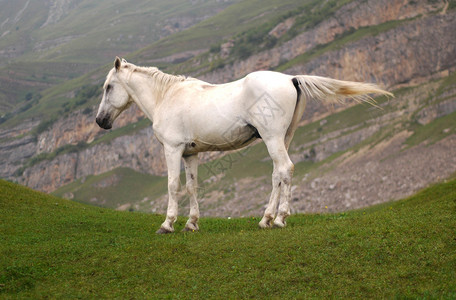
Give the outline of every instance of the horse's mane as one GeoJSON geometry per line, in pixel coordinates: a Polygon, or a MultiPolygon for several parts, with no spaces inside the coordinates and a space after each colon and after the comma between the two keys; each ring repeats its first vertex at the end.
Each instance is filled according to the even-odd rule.
{"type": "MultiPolygon", "coordinates": [[[[186,80],[193,79],[180,75],[173,75],[162,72],[158,68],[154,67],[147,67],[137,66],[126,61],[122,59],[122,65],[121,67],[128,71],[127,80],[128,82],[134,73],[142,74],[154,81],[153,87],[157,96],[157,102],[164,98],[163,97],[166,92],[173,87],[175,83],[182,82],[186,80]]],[[[110,76],[108,73],[108,81],[110,76]]]]}
{"type": "Polygon", "coordinates": [[[185,81],[187,79],[185,76],[179,75],[174,75],[165,73],[155,67],[143,67],[137,66],[129,63],[125,65],[125,67],[131,69],[131,73],[137,72],[148,76],[152,78],[160,83],[164,86],[168,86],[174,83],[179,82],[185,81]]]}

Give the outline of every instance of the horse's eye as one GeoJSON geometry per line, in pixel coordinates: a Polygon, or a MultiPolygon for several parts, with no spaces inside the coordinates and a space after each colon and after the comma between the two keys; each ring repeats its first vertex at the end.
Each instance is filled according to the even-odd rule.
{"type": "Polygon", "coordinates": [[[108,84],[106,88],[106,91],[110,91],[112,89],[112,85],[108,84]]]}

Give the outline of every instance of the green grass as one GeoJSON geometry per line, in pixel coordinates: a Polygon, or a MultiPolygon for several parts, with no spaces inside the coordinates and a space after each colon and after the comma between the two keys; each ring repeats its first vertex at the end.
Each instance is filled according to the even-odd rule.
{"type": "MultiPolygon", "coordinates": [[[[8,298],[232,298],[456,298],[456,179],[447,183],[436,185],[408,199],[348,213],[320,215],[296,215],[289,218],[286,229],[262,230],[257,228],[258,218],[227,219],[203,218],[200,222],[201,231],[197,233],[177,233],[163,236],[153,233],[163,220],[163,216],[115,211],[87,206],[36,192],[4,181],[0,181],[2,221],[0,225],[0,297],[8,298]]],[[[185,217],[177,221],[176,230],[183,228],[185,217]]]]}
{"type": "Polygon", "coordinates": [[[71,64],[47,62],[31,62],[12,63],[0,69],[0,113],[8,112],[26,102],[25,94],[31,93],[34,97],[42,91],[48,89],[50,86],[60,84],[68,80],[79,76],[90,68],[94,67],[82,64],[71,64]],[[1,109],[3,106],[5,109],[1,109]]]}

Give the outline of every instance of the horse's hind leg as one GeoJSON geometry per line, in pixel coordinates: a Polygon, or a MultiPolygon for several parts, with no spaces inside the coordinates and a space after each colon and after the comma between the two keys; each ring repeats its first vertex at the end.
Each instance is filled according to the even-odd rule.
{"type": "Polygon", "coordinates": [[[274,170],[272,176],[272,190],[267,208],[266,209],[263,217],[259,224],[260,228],[267,228],[272,227],[272,222],[274,218],[275,214],[275,212],[278,202],[279,199],[281,186],[279,173],[275,162],[274,164],[274,170]]]}
{"type": "Polygon", "coordinates": [[[291,183],[294,170],[294,166],[290,159],[288,167],[284,173],[283,177],[282,182],[279,207],[278,208],[278,213],[274,221],[274,226],[279,227],[285,227],[286,223],[285,219],[290,215],[289,202],[291,198],[291,183]]]}
{"type": "Polygon", "coordinates": [[[188,192],[190,196],[190,213],[189,218],[183,230],[184,231],[195,231],[200,230],[197,223],[199,218],[199,209],[197,199],[197,180],[198,158],[197,154],[192,156],[184,157],[184,162],[186,177],[186,187],[188,192]]]}
{"type": "Polygon", "coordinates": [[[273,161],[274,171],[273,169],[272,180],[273,188],[269,202],[262,219],[258,225],[263,228],[272,227],[271,223],[275,216],[279,198],[280,196],[280,202],[278,214],[274,222],[274,226],[283,227],[286,225],[285,218],[289,216],[290,212],[288,203],[291,197],[291,182],[294,166],[289,157],[285,146],[283,137],[268,139],[264,140],[270,155],[273,161]]]}

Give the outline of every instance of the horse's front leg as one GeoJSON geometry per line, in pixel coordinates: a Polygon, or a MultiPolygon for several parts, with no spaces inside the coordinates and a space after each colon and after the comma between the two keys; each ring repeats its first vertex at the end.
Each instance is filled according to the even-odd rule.
{"type": "Polygon", "coordinates": [[[162,224],[160,228],[157,232],[159,234],[175,232],[173,225],[177,219],[178,211],[178,197],[180,186],[180,164],[182,156],[183,151],[183,147],[178,148],[165,145],[164,149],[165,153],[166,162],[168,170],[168,192],[169,198],[168,202],[167,215],[165,220],[162,224]]]}
{"type": "Polygon", "coordinates": [[[198,231],[199,228],[197,223],[200,215],[199,210],[197,199],[197,176],[198,162],[198,158],[197,154],[188,157],[184,157],[184,162],[186,177],[186,187],[190,197],[190,213],[189,218],[187,222],[183,231],[198,231]]]}

